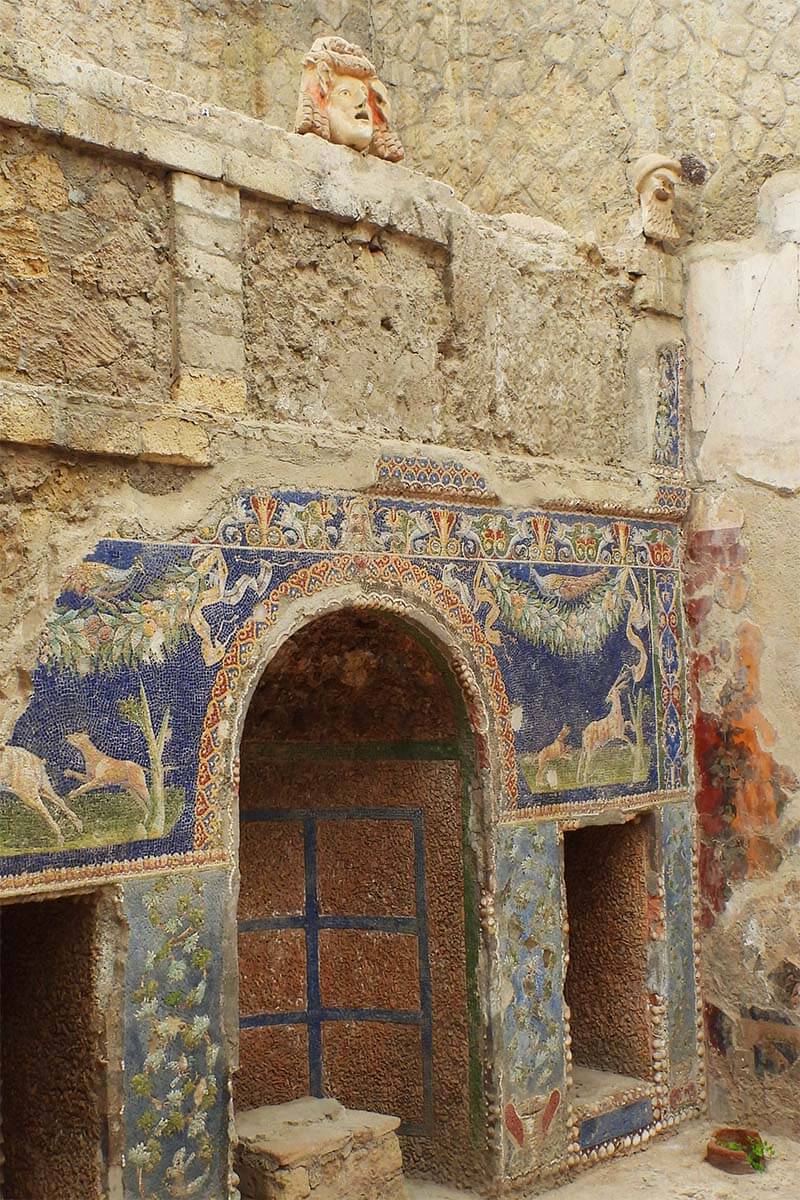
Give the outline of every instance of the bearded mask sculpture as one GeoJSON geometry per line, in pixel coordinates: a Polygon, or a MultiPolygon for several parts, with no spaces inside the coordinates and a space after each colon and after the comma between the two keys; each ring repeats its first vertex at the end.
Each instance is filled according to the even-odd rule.
{"type": "Polygon", "coordinates": [[[681,232],[674,218],[675,187],[681,178],[682,168],[680,162],[658,154],[650,154],[639,158],[632,168],[633,180],[640,202],[643,231],[646,237],[656,242],[669,245],[680,242],[681,232]]]}
{"type": "Polygon", "coordinates": [[[296,133],[313,133],[335,144],[348,146],[363,154],[370,153],[394,163],[403,159],[404,151],[401,142],[391,126],[391,112],[387,89],[376,76],[375,68],[361,48],[339,37],[327,37],[316,40],[304,60],[296,122],[296,133]]]}

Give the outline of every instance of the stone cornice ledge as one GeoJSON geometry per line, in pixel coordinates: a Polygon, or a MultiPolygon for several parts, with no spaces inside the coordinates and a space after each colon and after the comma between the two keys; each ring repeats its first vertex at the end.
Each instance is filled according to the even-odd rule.
{"type": "Polygon", "coordinates": [[[91,63],[75,59],[24,40],[0,39],[0,122],[39,130],[102,150],[133,157],[160,169],[177,170],[217,180],[280,202],[296,205],[349,222],[363,221],[446,247],[452,213],[469,211],[455,199],[449,186],[407,169],[330,144],[315,136],[291,134],[235,111],[211,105],[91,63]]]}
{"type": "Polygon", "coordinates": [[[39,386],[0,381],[0,443],[56,448],[88,454],[170,463],[179,466],[210,466],[210,427],[198,414],[168,407],[155,401],[146,402],[50,386],[39,386]]]}
{"type": "Polygon", "coordinates": [[[311,435],[306,425],[289,422],[275,423],[249,414],[212,412],[164,401],[85,392],[56,386],[39,386],[0,380],[0,442],[116,459],[158,462],[180,467],[205,468],[248,480],[251,487],[307,486],[310,476],[321,489],[378,491],[374,467],[379,454],[424,455],[440,460],[457,459],[487,476],[492,505],[535,507],[625,515],[681,522],[688,505],[689,489],[680,481],[669,482],[650,472],[636,471],[622,465],[603,466],[506,454],[476,452],[445,445],[398,442],[341,429],[315,429],[311,435]],[[670,509],[658,498],[665,492],[676,494],[670,509]]]}

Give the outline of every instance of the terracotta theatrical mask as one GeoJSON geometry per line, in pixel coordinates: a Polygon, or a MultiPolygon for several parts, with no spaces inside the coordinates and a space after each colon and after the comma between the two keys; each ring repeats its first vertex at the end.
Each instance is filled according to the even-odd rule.
{"type": "Polygon", "coordinates": [[[669,245],[680,241],[681,231],[674,218],[675,188],[681,177],[681,163],[659,154],[649,154],[640,158],[633,166],[633,182],[639,197],[643,231],[646,237],[656,242],[669,245]]]}
{"type": "Polygon", "coordinates": [[[361,48],[339,37],[327,37],[316,40],[304,60],[295,130],[301,134],[312,133],[338,145],[347,146],[363,154],[372,154],[392,162],[398,162],[405,156],[402,144],[391,126],[391,110],[387,88],[377,77],[374,67],[361,48]]]}

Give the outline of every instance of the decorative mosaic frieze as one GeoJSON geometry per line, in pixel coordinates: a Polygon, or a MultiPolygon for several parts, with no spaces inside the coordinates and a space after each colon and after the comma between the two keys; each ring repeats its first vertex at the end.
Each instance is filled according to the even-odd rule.
{"type": "Polygon", "coordinates": [[[684,419],[683,412],[683,387],[685,364],[685,351],[682,343],[678,342],[663,346],[658,353],[658,372],[659,376],[653,450],[653,465],[671,474],[683,472],[683,454],[684,419]]]}
{"type": "Polygon", "coordinates": [[[645,522],[572,513],[549,513],[539,510],[471,507],[467,505],[404,500],[373,496],[308,493],[246,493],[237,498],[232,512],[226,513],[215,526],[201,528],[196,540],[221,545],[293,551],[347,551],[363,553],[389,553],[413,558],[514,560],[559,564],[593,564],[677,567],[680,543],[678,529],[669,523],[645,522]]]}
{"type": "Polygon", "coordinates": [[[376,488],[384,494],[424,494],[462,500],[492,498],[483,475],[455,460],[436,460],[426,457],[395,455],[385,455],[378,458],[375,468],[376,488]]]}
{"type": "Polygon", "coordinates": [[[504,821],[585,804],[604,807],[682,789],[689,779],[678,574],[679,534],[671,524],[529,510],[494,509],[362,495],[289,492],[239,496],[233,512],[188,545],[103,540],[68,580],[43,629],[32,698],[1,758],[0,888],[18,889],[44,882],[122,874],[224,859],[223,818],[230,807],[237,732],[249,692],[290,612],[359,602],[396,610],[404,619],[431,621],[440,629],[465,690],[481,767],[491,777],[493,811],[504,821]]]}
{"type": "Polygon", "coordinates": [[[673,514],[677,516],[685,516],[688,511],[691,497],[690,489],[679,484],[662,484],[656,488],[656,509],[660,512],[666,514],[673,514]]]}

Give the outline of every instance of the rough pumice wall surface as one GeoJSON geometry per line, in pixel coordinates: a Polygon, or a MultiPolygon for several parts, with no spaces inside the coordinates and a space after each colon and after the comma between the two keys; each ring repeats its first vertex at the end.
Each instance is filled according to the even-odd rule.
{"type": "Polygon", "coordinates": [[[537,1],[523,5],[510,0],[294,0],[150,0],[92,4],[91,12],[66,0],[0,0],[0,31],[54,47],[196,98],[199,103],[220,103],[289,129],[293,122],[300,59],[314,37],[336,31],[364,45],[391,86],[410,164],[450,183],[471,206],[484,211],[526,210],[580,231],[594,228],[603,239],[623,230],[629,211],[626,163],[656,146],[701,160],[711,173],[701,208],[691,220],[703,238],[741,236],[752,229],[758,187],[774,170],[796,164],[800,124],[800,15],[793,0],[579,0],[537,1]]]}
{"type": "Polygon", "coordinates": [[[249,406],[255,415],[352,432],[446,444],[464,449],[562,456],[577,461],[619,464],[625,460],[625,362],[632,315],[628,303],[633,283],[625,272],[604,272],[581,255],[562,231],[532,219],[510,222],[467,218],[455,224],[450,255],[417,241],[296,212],[254,200],[243,205],[245,237],[243,279],[249,406]]]}
{"type": "Polygon", "coordinates": [[[797,635],[800,535],[800,439],[797,421],[797,348],[800,180],[794,174],[777,175],[762,191],[760,232],[752,242],[715,244],[693,254],[689,263],[688,328],[693,377],[690,414],[698,482],[688,544],[688,612],[695,640],[696,736],[703,901],[705,992],[712,1106],[720,1116],[733,1116],[796,1135],[800,1132],[800,953],[799,754],[796,732],[800,718],[800,654],[797,635]]]}
{"type": "Polygon", "coordinates": [[[98,1149],[101,1135],[101,1072],[98,1065],[106,1051],[98,1036],[99,1023],[95,991],[97,975],[96,908],[95,898],[79,897],[10,906],[2,912],[3,1043],[0,1058],[3,1082],[2,1115],[4,1134],[4,1194],[55,1200],[68,1194],[96,1200],[105,1192],[98,1149]]]}
{"type": "Polygon", "coordinates": [[[163,179],[137,168],[73,151],[48,140],[40,140],[6,127],[0,133],[0,367],[5,377],[33,384],[65,384],[86,391],[125,395],[143,399],[160,397],[168,388],[170,365],[169,322],[169,276],[167,210],[163,179]]]}

